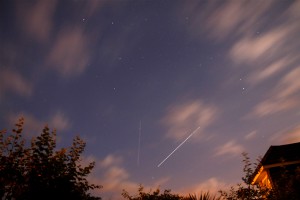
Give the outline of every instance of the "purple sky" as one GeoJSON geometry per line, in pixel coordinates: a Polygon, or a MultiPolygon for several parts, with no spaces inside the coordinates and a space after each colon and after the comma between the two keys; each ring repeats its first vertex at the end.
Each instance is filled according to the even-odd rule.
{"type": "Polygon", "coordinates": [[[11,128],[19,116],[25,116],[25,138],[30,138],[40,132],[45,124],[57,129],[59,146],[69,146],[74,135],[79,135],[88,143],[82,162],[95,160],[97,164],[89,180],[104,186],[98,193],[105,199],[119,199],[123,188],[134,194],[140,182],[148,189],[158,186],[178,192],[216,191],[220,188],[240,182],[242,174],[241,152],[248,152],[253,160],[265,153],[269,146],[300,141],[300,1],[217,1],[201,1],[167,0],[163,1],[123,0],[103,1],[63,0],[17,1],[1,0],[0,5],[0,129],[11,128]],[[198,127],[199,129],[159,167],[161,162],[198,127]]]}

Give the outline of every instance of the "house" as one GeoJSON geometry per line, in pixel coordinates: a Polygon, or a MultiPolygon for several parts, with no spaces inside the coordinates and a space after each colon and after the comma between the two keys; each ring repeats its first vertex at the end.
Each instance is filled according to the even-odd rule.
{"type": "Polygon", "coordinates": [[[281,183],[284,177],[289,179],[285,179],[290,181],[291,177],[295,177],[299,178],[300,166],[300,142],[298,143],[289,144],[277,146],[271,146],[266,153],[262,159],[256,170],[252,179],[252,184],[258,184],[262,187],[266,187],[270,189],[285,183],[281,183]]]}

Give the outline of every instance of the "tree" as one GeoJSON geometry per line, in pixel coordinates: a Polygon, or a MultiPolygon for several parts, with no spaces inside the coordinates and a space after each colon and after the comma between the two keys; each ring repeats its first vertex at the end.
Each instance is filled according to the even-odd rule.
{"type": "Polygon", "coordinates": [[[221,190],[220,193],[222,198],[226,199],[227,200],[259,200],[270,199],[272,196],[272,190],[262,187],[258,184],[251,184],[251,177],[253,177],[256,168],[258,164],[254,163],[254,164],[250,162],[250,158],[249,158],[247,153],[243,153],[243,158],[244,166],[243,170],[245,174],[242,178],[243,183],[237,184],[237,188],[232,186],[229,191],[229,192],[221,190]],[[254,168],[252,168],[252,165],[254,165],[254,168]]]}
{"type": "Polygon", "coordinates": [[[145,191],[144,193],[144,188],[141,184],[138,189],[138,195],[133,196],[129,195],[129,193],[125,190],[124,189],[122,195],[125,199],[132,200],[181,200],[182,198],[182,197],[176,194],[171,194],[171,190],[164,190],[164,191],[162,194],[159,189],[157,189],[152,192],[151,191],[147,193],[145,191]]]}
{"type": "Polygon", "coordinates": [[[211,196],[209,192],[199,194],[201,195],[199,196],[194,195],[182,196],[177,194],[173,194],[172,195],[171,190],[164,190],[163,194],[159,189],[157,189],[152,192],[151,191],[147,193],[145,191],[144,193],[144,188],[141,184],[138,189],[138,195],[132,196],[125,190],[124,189],[122,195],[125,199],[132,200],[219,200],[221,199],[214,196],[211,196]]]}
{"type": "Polygon", "coordinates": [[[276,180],[273,180],[273,188],[271,189],[264,187],[262,187],[258,184],[252,184],[251,181],[255,174],[255,170],[257,167],[260,163],[259,159],[258,162],[259,164],[250,162],[250,158],[248,157],[247,153],[242,153],[243,157],[244,157],[243,161],[245,165],[243,170],[245,174],[242,179],[243,183],[237,185],[237,187],[233,187],[228,191],[220,191],[221,197],[227,200],[288,200],[300,200],[300,166],[291,168],[282,166],[277,169],[278,176],[276,180]],[[254,165],[254,168],[251,167],[254,165]]]}
{"type": "Polygon", "coordinates": [[[221,200],[221,197],[212,196],[209,192],[206,192],[202,193],[202,191],[198,197],[196,197],[198,196],[194,194],[194,195],[189,194],[189,196],[183,198],[183,200],[221,200]]]}
{"type": "Polygon", "coordinates": [[[71,147],[67,148],[62,148],[56,151],[56,131],[51,132],[46,125],[42,133],[37,137],[32,139],[30,145],[26,144],[25,140],[22,136],[24,121],[22,117],[17,124],[15,129],[13,129],[11,134],[7,134],[5,130],[0,132],[0,195],[1,199],[31,200],[40,199],[56,199],[93,200],[102,198],[92,196],[89,192],[92,190],[102,188],[98,185],[90,184],[86,179],[95,165],[95,161],[84,167],[80,165],[80,155],[83,153],[86,143],[78,137],[75,138],[71,147]]]}
{"type": "Polygon", "coordinates": [[[294,166],[290,165],[292,166],[281,166],[274,170],[276,170],[278,175],[278,179],[274,180],[273,181],[273,191],[274,195],[273,199],[276,200],[287,200],[285,199],[294,200],[299,200],[300,198],[300,169],[299,165],[294,166]]]}

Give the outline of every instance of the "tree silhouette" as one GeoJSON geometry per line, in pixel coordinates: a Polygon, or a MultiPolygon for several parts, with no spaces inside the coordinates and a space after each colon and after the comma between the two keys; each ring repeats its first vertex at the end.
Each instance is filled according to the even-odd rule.
{"type": "Polygon", "coordinates": [[[243,183],[238,184],[237,187],[231,187],[230,191],[225,191],[221,190],[220,193],[222,198],[228,200],[288,200],[300,200],[300,170],[299,166],[291,170],[287,167],[283,166],[279,168],[277,172],[279,176],[277,178],[274,183],[273,188],[269,188],[261,186],[257,183],[258,184],[251,184],[252,179],[255,174],[255,170],[260,163],[260,159],[258,159],[258,163],[251,163],[247,153],[243,153],[244,171],[243,183]]]}
{"type": "Polygon", "coordinates": [[[188,196],[184,196],[176,194],[172,194],[171,191],[172,190],[164,190],[163,194],[159,189],[157,189],[151,192],[144,192],[144,188],[141,184],[138,189],[138,195],[132,196],[125,190],[124,189],[122,195],[125,199],[132,200],[220,200],[220,197],[212,196],[209,192],[203,193],[202,192],[199,196],[190,194],[188,196]]]}
{"type": "Polygon", "coordinates": [[[182,198],[182,197],[176,194],[171,194],[171,190],[164,190],[164,191],[162,194],[159,189],[157,189],[152,192],[147,192],[149,193],[144,192],[144,188],[141,184],[138,189],[138,195],[133,196],[129,195],[129,193],[125,190],[124,189],[122,195],[125,199],[132,200],[181,200],[182,198]]]}
{"type": "Polygon", "coordinates": [[[249,158],[247,153],[243,153],[243,158],[244,166],[243,170],[245,174],[242,178],[243,183],[241,183],[237,184],[237,187],[233,187],[233,185],[230,189],[230,191],[225,191],[221,190],[220,193],[222,198],[228,200],[259,200],[270,199],[272,195],[272,190],[262,187],[258,184],[251,184],[251,177],[253,177],[257,164],[255,163],[251,163],[250,158],[249,158]],[[251,166],[254,165],[254,167],[251,166]]]}
{"type": "Polygon", "coordinates": [[[1,199],[31,200],[40,199],[62,199],[87,200],[102,199],[99,197],[95,197],[90,194],[90,190],[99,189],[101,186],[88,183],[87,178],[96,163],[93,162],[84,167],[80,165],[80,156],[83,152],[85,147],[85,142],[78,137],[75,138],[71,147],[67,148],[62,148],[56,151],[56,131],[51,132],[46,125],[39,137],[33,138],[30,145],[26,144],[22,135],[24,120],[22,117],[16,125],[11,134],[7,134],[5,130],[0,132],[0,195],[1,199]]]}

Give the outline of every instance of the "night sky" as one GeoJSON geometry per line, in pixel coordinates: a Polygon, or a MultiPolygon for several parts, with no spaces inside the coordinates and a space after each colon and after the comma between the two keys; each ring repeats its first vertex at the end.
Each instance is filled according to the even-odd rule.
{"type": "Polygon", "coordinates": [[[87,0],[56,0],[24,1],[0,0],[0,129],[11,129],[21,115],[25,118],[25,138],[29,139],[40,133],[45,124],[57,130],[59,147],[69,146],[77,134],[88,143],[82,162],[96,161],[96,166],[90,178],[91,182],[103,185],[102,189],[97,193],[105,199],[119,199],[123,188],[133,194],[141,183],[148,189],[158,187],[180,193],[207,191],[215,192],[219,189],[241,181],[242,173],[242,152],[247,152],[254,162],[258,156],[263,156],[269,146],[296,142],[300,140],[300,1],[241,1],[145,0],[87,0]],[[186,141],[164,162],[158,166],[182,141],[186,141]]]}

